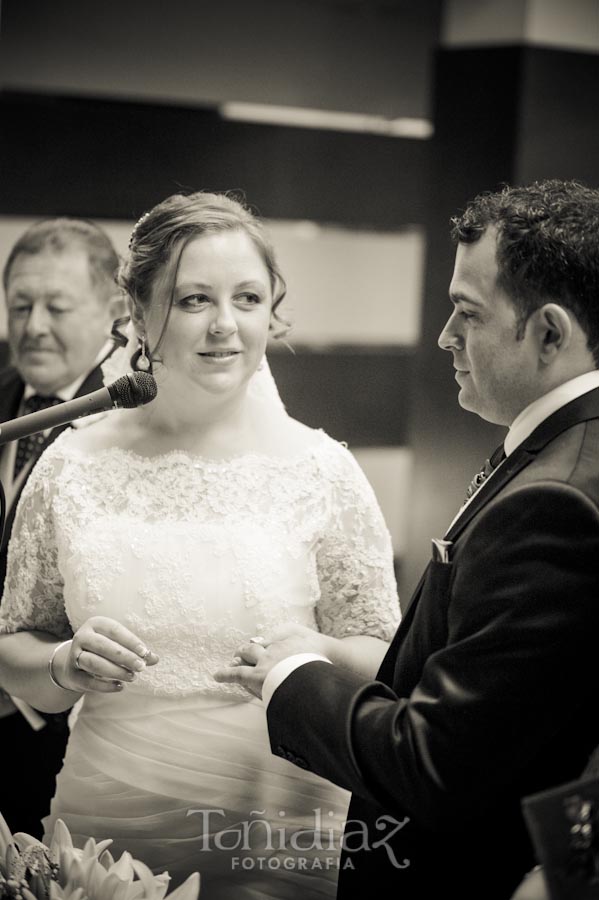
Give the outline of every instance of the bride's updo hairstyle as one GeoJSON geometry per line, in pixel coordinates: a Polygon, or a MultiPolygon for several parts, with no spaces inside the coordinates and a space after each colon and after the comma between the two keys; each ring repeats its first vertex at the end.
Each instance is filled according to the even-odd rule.
{"type": "Polygon", "coordinates": [[[291,326],[276,313],[286,293],[286,285],[276,262],[274,251],[261,221],[239,200],[228,194],[196,192],[191,194],[174,194],[154,207],[139,219],[132,232],[128,255],[122,263],[117,276],[118,283],[141,312],[148,311],[152,303],[153,289],[158,278],[164,278],[165,292],[169,298],[163,325],[156,346],[145,350],[155,363],[159,361],[156,355],[166,330],[174,298],[174,291],[179,263],[184,249],[190,241],[199,237],[227,231],[242,230],[249,236],[260,255],[268,271],[273,295],[271,327],[274,337],[282,337],[291,326]],[[275,321],[280,326],[275,333],[275,321]]]}

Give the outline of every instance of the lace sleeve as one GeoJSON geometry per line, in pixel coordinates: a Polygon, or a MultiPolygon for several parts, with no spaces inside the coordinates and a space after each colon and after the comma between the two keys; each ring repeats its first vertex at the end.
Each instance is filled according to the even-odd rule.
{"type": "Polygon", "coordinates": [[[400,611],[393,565],[393,554],[390,536],[371,486],[353,456],[340,446],[334,472],[329,527],[322,540],[317,559],[321,596],[316,608],[317,623],[322,632],[338,638],[361,634],[388,640],[392,638],[400,619],[400,611]]]}
{"type": "Polygon", "coordinates": [[[53,524],[52,501],[56,479],[61,463],[49,449],[40,459],[32,471],[23,490],[18,506],[8,549],[7,571],[0,613],[0,634],[29,630],[47,631],[63,639],[71,637],[72,633],[65,611],[63,597],[64,582],[58,568],[58,553],[53,524]]]}

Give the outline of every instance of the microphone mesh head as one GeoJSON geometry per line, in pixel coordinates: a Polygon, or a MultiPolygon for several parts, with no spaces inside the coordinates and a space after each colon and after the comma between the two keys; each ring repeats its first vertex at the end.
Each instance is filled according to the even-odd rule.
{"type": "Polygon", "coordinates": [[[157,396],[157,386],[154,377],[148,373],[140,372],[133,372],[120,377],[107,388],[113,401],[120,408],[133,408],[150,402],[157,396]]]}

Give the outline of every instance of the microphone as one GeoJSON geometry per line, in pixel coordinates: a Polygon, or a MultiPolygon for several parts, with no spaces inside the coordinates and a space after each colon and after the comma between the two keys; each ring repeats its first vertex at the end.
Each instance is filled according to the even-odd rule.
{"type": "Polygon", "coordinates": [[[0,445],[40,432],[57,427],[88,415],[119,408],[133,408],[150,402],[157,396],[157,387],[154,377],[148,373],[134,372],[122,376],[110,385],[85,395],[4,423],[0,424],[0,445]]]}

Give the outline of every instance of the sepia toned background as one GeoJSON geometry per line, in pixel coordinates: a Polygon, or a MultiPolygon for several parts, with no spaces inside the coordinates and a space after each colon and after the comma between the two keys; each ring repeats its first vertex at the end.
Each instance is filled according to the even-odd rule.
{"type": "MultiPolygon", "coordinates": [[[[476,192],[547,177],[575,178],[599,187],[599,0],[321,0],[102,0],[2,0],[0,23],[0,265],[17,236],[32,220],[51,215],[88,216],[103,224],[124,253],[133,223],[146,209],[176,190],[235,190],[266,220],[289,287],[284,312],[295,324],[287,343],[272,344],[268,357],[290,413],[348,443],[373,484],[392,534],[402,597],[407,598],[430,552],[430,537],[441,536],[460,503],[466,483],[503,432],[458,408],[450,358],[436,347],[436,338],[449,312],[447,294],[454,254],[449,238],[449,220],[476,192]]],[[[5,317],[0,303],[0,340],[5,333],[5,317]]]]}

